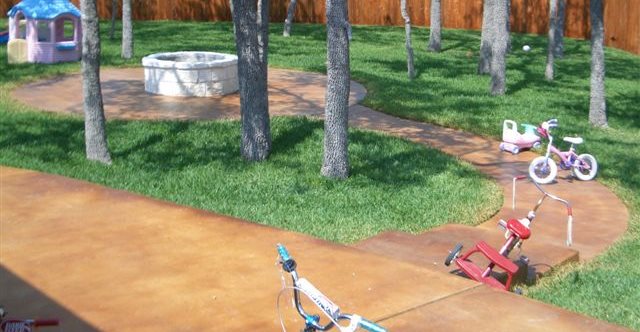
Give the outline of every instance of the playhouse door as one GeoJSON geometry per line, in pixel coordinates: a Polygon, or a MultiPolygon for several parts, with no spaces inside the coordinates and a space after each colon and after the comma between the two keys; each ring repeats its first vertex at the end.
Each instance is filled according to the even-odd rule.
{"type": "Polygon", "coordinates": [[[17,63],[23,63],[27,62],[27,41],[23,39],[13,39],[8,42],[7,47],[8,63],[12,64],[17,63]]]}

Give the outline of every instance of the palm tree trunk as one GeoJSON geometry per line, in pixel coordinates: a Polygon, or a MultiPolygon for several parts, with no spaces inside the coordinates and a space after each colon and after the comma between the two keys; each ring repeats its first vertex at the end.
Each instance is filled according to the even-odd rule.
{"type": "Polygon", "coordinates": [[[554,79],[554,61],[556,42],[555,38],[556,36],[557,22],[558,0],[549,0],[549,19],[548,42],[548,50],[546,66],[545,73],[545,78],[550,81],[554,79]]]}
{"type": "Polygon", "coordinates": [[[564,32],[566,16],[566,0],[557,0],[558,2],[557,18],[556,23],[555,36],[554,40],[555,44],[554,51],[554,58],[563,58],[564,52],[564,32]]]}
{"type": "Polygon", "coordinates": [[[236,44],[238,59],[238,73],[240,97],[242,130],[241,139],[241,154],[247,161],[261,161],[268,158],[271,148],[270,122],[268,108],[267,78],[268,16],[269,7],[268,0],[233,0],[233,18],[236,34],[236,44]]]}
{"type": "Polygon", "coordinates": [[[481,35],[481,41],[478,68],[478,74],[486,74],[490,73],[492,45],[493,36],[491,34],[493,30],[490,28],[494,25],[493,20],[495,15],[493,14],[494,8],[495,0],[483,0],[483,17],[481,35]]]}
{"type": "Polygon", "coordinates": [[[115,36],[115,24],[118,11],[118,0],[112,0],[112,9],[111,24],[109,36],[110,39],[113,40],[115,36]]]}
{"type": "Polygon", "coordinates": [[[591,81],[590,98],[589,121],[595,127],[608,127],[606,109],[605,84],[605,67],[604,48],[603,44],[604,40],[603,9],[603,5],[602,0],[590,0],[591,41],[591,81]]]}
{"type": "Polygon", "coordinates": [[[287,12],[287,16],[285,22],[284,30],[283,32],[283,36],[288,37],[290,36],[292,22],[293,22],[296,7],[297,1],[298,0],[290,0],[290,1],[287,12]]]}
{"type": "Polygon", "coordinates": [[[407,60],[408,76],[411,80],[415,78],[414,57],[412,46],[411,37],[411,23],[406,4],[406,0],[401,0],[401,14],[404,20],[405,24],[405,43],[407,54],[407,60]]]}
{"type": "Polygon", "coordinates": [[[125,59],[131,59],[133,56],[133,28],[132,19],[131,0],[123,0],[122,15],[123,34],[122,39],[122,51],[121,56],[125,59]]]}
{"type": "Polygon", "coordinates": [[[430,17],[430,25],[431,23],[429,41],[427,49],[429,51],[436,52],[440,52],[441,48],[441,0],[431,0],[430,17]]]}
{"type": "Polygon", "coordinates": [[[108,147],[105,126],[105,120],[100,82],[100,55],[101,51],[100,46],[99,23],[96,2],[96,0],[81,0],[80,4],[82,13],[82,28],[83,32],[82,41],[82,60],[81,58],[82,70],[83,103],[85,130],[85,146],[87,159],[97,161],[106,164],[111,164],[111,159],[108,147]]]}
{"type": "Polygon", "coordinates": [[[324,154],[321,174],[326,177],[341,179],[346,179],[349,174],[348,149],[348,102],[350,87],[349,49],[347,6],[346,0],[326,0],[327,31],[327,81],[325,117],[324,154]]]}
{"type": "Polygon", "coordinates": [[[509,9],[508,0],[495,0],[495,7],[493,13],[494,19],[493,26],[490,28],[494,31],[490,34],[493,36],[493,40],[491,44],[491,55],[492,53],[490,70],[491,74],[491,91],[492,95],[503,95],[506,91],[506,57],[509,41],[509,34],[507,29],[509,17],[509,9]]]}

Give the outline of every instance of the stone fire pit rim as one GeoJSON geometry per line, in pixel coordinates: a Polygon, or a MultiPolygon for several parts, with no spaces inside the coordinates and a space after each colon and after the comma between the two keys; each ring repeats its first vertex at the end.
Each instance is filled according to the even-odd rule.
{"type": "Polygon", "coordinates": [[[179,52],[170,52],[156,53],[143,57],[142,62],[143,67],[173,69],[199,69],[217,67],[226,67],[230,65],[237,64],[237,56],[232,54],[219,53],[215,52],[197,51],[181,51],[179,52]],[[185,61],[180,59],[195,57],[199,55],[214,58],[214,59],[207,61],[185,61]],[[168,58],[173,58],[177,60],[164,60],[168,58]]]}

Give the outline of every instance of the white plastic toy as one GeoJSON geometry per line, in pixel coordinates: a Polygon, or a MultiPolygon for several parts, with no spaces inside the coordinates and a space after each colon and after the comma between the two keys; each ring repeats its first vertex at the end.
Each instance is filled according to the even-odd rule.
{"type": "Polygon", "coordinates": [[[504,120],[503,127],[502,141],[500,145],[500,150],[510,152],[513,154],[517,154],[523,149],[537,148],[541,146],[540,138],[536,133],[537,127],[529,124],[522,124],[526,131],[522,134],[517,131],[517,123],[512,120],[504,120]]]}

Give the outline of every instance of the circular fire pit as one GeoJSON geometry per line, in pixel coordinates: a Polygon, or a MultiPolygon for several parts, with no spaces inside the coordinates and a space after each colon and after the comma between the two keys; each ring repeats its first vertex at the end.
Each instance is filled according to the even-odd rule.
{"type": "Polygon", "coordinates": [[[158,53],[147,56],[142,59],[145,77],[145,90],[150,93],[171,96],[191,96],[204,97],[218,95],[224,95],[236,92],[238,88],[237,67],[237,55],[209,52],[173,52],[171,53],[158,53]]]}

